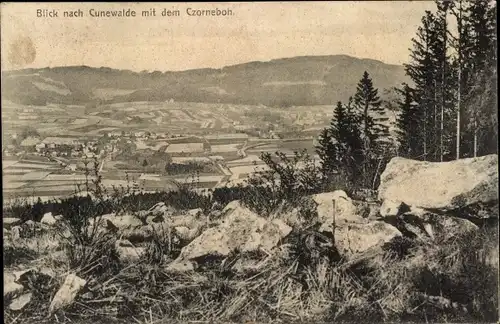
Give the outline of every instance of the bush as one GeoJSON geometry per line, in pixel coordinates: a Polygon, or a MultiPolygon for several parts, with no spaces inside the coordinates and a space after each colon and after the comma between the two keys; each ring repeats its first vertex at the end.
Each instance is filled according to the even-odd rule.
{"type": "Polygon", "coordinates": [[[245,205],[259,214],[264,215],[269,215],[279,207],[283,202],[287,202],[295,206],[299,202],[301,197],[322,191],[322,182],[320,177],[320,173],[314,162],[305,150],[301,152],[295,152],[293,158],[288,158],[283,152],[276,152],[274,157],[268,153],[261,154],[261,158],[271,170],[257,173],[251,176],[248,180],[248,186],[239,186],[235,189],[228,189],[228,188],[217,190],[213,193],[214,200],[224,203],[238,198],[245,205]]]}

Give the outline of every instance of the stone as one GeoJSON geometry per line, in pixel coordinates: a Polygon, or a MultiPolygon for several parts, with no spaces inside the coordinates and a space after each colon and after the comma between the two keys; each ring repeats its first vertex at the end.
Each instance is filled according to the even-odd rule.
{"type": "Polygon", "coordinates": [[[5,217],[7,218],[3,218],[3,227],[6,229],[11,229],[12,227],[20,225],[22,223],[21,219],[17,218],[5,217]]]}
{"type": "Polygon", "coordinates": [[[169,265],[168,270],[187,268],[179,265],[207,256],[228,256],[232,251],[249,252],[263,250],[269,253],[272,249],[276,247],[280,241],[290,233],[292,229],[281,220],[277,219],[271,221],[259,216],[247,208],[242,206],[238,203],[229,203],[233,207],[225,211],[228,213],[220,225],[206,229],[203,233],[182,249],[178,258],[169,265]]]}
{"type": "Polygon", "coordinates": [[[414,209],[399,216],[399,222],[405,229],[413,234],[420,239],[425,241],[437,239],[446,240],[450,239],[458,235],[473,231],[479,230],[479,227],[470,221],[466,219],[461,218],[445,214],[438,214],[416,208],[412,208],[414,209]]]}
{"type": "Polygon", "coordinates": [[[175,209],[173,207],[169,206],[167,206],[164,202],[160,202],[158,203],[148,210],[149,215],[157,216],[158,215],[164,215],[164,216],[175,213],[175,209]]]}
{"type": "Polygon", "coordinates": [[[40,222],[40,223],[48,225],[54,225],[57,221],[54,217],[51,212],[49,212],[44,214],[40,222]]]}
{"type": "Polygon", "coordinates": [[[12,227],[10,232],[12,240],[19,240],[21,238],[22,228],[19,226],[16,226],[12,227]]]}
{"type": "Polygon", "coordinates": [[[386,200],[385,199],[380,207],[379,215],[384,218],[391,217],[396,217],[407,210],[407,206],[403,203],[404,202],[387,199],[386,200]]]}
{"type": "Polygon", "coordinates": [[[25,288],[21,285],[15,282],[13,277],[8,275],[4,274],[4,299],[13,298],[14,298],[18,296],[23,293],[24,289],[25,288]]]}
{"type": "Polygon", "coordinates": [[[381,175],[378,197],[380,201],[390,200],[403,202],[407,205],[432,210],[450,211],[474,204],[487,204],[498,200],[498,155],[493,154],[480,157],[461,159],[448,162],[430,162],[418,161],[397,157],[390,161],[381,175]]]}
{"type": "Polygon", "coordinates": [[[31,301],[32,297],[32,293],[26,293],[16,298],[10,303],[9,308],[10,310],[15,311],[19,311],[21,310],[31,301]]]}
{"type": "Polygon", "coordinates": [[[125,214],[127,215],[117,215],[112,213],[110,214],[105,214],[89,220],[89,229],[92,230],[96,225],[98,231],[114,233],[118,235],[124,235],[124,233],[128,231],[132,231],[140,228],[144,225],[142,221],[137,217],[133,215],[125,214]]]}
{"type": "Polygon", "coordinates": [[[175,261],[169,264],[166,268],[167,271],[171,272],[180,273],[194,271],[197,267],[197,263],[192,261],[186,260],[183,261],[175,261]]]}
{"type": "Polygon", "coordinates": [[[52,314],[57,311],[72,304],[77,295],[86,284],[86,280],[80,278],[73,273],[70,273],[66,278],[62,286],[57,292],[51,302],[49,308],[49,314],[52,314]]]}
{"type": "Polygon", "coordinates": [[[344,191],[340,190],[313,195],[312,198],[317,205],[318,220],[322,223],[329,223],[333,221],[337,223],[348,222],[355,222],[363,218],[357,214],[357,209],[353,202],[344,191]]]}
{"type": "Polygon", "coordinates": [[[367,220],[354,223],[347,223],[338,225],[333,228],[328,226],[323,226],[320,228],[320,232],[329,232],[333,234],[334,240],[334,244],[340,256],[347,260],[352,260],[365,252],[372,249],[381,247],[392,240],[397,237],[401,237],[402,233],[395,227],[387,223],[380,221],[370,221],[367,220]]]}
{"type": "Polygon", "coordinates": [[[181,239],[185,241],[190,241],[196,238],[200,233],[200,227],[196,227],[191,229],[185,226],[179,226],[174,228],[175,231],[179,237],[181,239]]]}
{"type": "Polygon", "coordinates": [[[125,262],[135,262],[139,261],[142,256],[143,256],[145,252],[145,248],[141,247],[137,247],[133,245],[130,241],[126,240],[117,240],[115,244],[116,249],[118,253],[120,261],[125,262]]]}
{"type": "Polygon", "coordinates": [[[187,211],[187,214],[190,215],[195,216],[193,217],[198,217],[202,215],[203,215],[203,210],[200,208],[195,208],[197,209],[192,209],[187,211]]]}

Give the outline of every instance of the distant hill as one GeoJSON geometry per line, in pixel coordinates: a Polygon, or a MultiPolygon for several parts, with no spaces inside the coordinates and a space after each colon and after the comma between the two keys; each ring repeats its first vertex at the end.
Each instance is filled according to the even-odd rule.
{"type": "Polygon", "coordinates": [[[132,102],[137,101],[164,101],[169,100],[194,102],[246,104],[259,104],[282,107],[291,106],[332,104],[339,100],[344,101],[354,93],[357,83],[365,70],[369,72],[381,94],[387,89],[408,81],[402,66],[385,64],[379,61],[368,59],[360,59],[344,55],[309,56],[278,59],[265,62],[252,62],[230,66],[219,69],[198,69],[175,72],[134,72],[127,70],[81,66],[29,69],[2,72],[2,97],[15,103],[34,105],[44,105],[48,103],[71,104],[132,102]]]}

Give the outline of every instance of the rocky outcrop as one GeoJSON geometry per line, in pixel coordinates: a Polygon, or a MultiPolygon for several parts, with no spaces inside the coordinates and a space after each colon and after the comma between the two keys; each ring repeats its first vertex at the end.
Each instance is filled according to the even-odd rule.
{"type": "Polygon", "coordinates": [[[381,176],[381,183],[378,190],[378,199],[383,202],[387,200],[403,203],[407,205],[427,209],[447,211],[461,208],[469,205],[490,203],[498,200],[498,155],[488,155],[483,157],[462,159],[448,162],[423,162],[398,157],[393,159],[389,162],[381,176]]]}
{"type": "Polygon", "coordinates": [[[282,221],[277,219],[273,220],[267,220],[239,204],[239,202],[232,202],[225,208],[224,213],[227,213],[224,219],[220,225],[208,229],[181,250],[179,257],[172,263],[168,266],[167,270],[174,271],[194,270],[196,259],[211,256],[228,256],[232,251],[247,252],[262,250],[269,252],[278,245],[279,241],[288,235],[292,229],[282,221]]]}

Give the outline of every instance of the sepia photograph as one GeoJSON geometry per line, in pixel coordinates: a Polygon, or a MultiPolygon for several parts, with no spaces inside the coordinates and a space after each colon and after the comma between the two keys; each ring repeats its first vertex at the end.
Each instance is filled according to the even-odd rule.
{"type": "Polygon", "coordinates": [[[497,5],[495,0],[399,1],[166,2],[2,2],[0,6],[4,323],[154,324],[167,323],[499,323],[499,237],[497,55],[497,5]]]}

